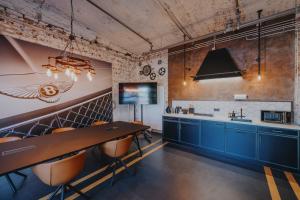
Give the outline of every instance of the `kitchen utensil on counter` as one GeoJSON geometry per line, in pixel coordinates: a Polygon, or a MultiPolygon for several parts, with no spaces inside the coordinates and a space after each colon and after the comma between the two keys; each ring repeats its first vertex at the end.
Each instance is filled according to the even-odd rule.
{"type": "Polygon", "coordinates": [[[171,112],[171,107],[169,106],[167,106],[166,111],[165,109],[166,113],[170,114],[171,112]]]}
{"type": "Polygon", "coordinates": [[[178,114],[181,112],[182,107],[178,106],[176,107],[175,108],[175,113],[178,114]]]}
{"type": "Polygon", "coordinates": [[[181,110],[183,114],[188,114],[189,113],[189,109],[186,109],[182,108],[181,110]]]}
{"type": "Polygon", "coordinates": [[[188,110],[189,115],[190,114],[194,114],[195,110],[193,106],[191,104],[188,110]]]}

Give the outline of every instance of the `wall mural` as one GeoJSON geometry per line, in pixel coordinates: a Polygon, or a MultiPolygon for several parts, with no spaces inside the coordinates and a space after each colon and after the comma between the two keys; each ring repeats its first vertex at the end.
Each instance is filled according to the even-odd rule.
{"type": "MultiPolygon", "coordinates": [[[[64,60],[58,60],[62,62],[51,63],[51,69],[44,66],[48,62],[48,57],[61,58],[57,56],[63,53],[59,50],[33,43],[24,41],[0,34],[0,55],[1,59],[0,66],[0,102],[1,106],[0,113],[0,122],[5,121],[5,119],[18,116],[24,113],[35,112],[41,109],[59,105],[81,99],[108,89],[112,87],[112,72],[111,63],[106,62],[93,59],[71,53],[67,53],[68,57],[76,58],[76,63],[71,59],[69,63],[64,60]],[[89,68],[87,62],[79,63],[78,60],[88,61],[89,68]],[[49,69],[51,72],[51,77],[49,74],[49,69]],[[69,65],[64,66],[65,62],[69,65]]],[[[112,119],[109,115],[106,119],[112,119]]],[[[93,119],[102,118],[99,116],[93,119]]]]}

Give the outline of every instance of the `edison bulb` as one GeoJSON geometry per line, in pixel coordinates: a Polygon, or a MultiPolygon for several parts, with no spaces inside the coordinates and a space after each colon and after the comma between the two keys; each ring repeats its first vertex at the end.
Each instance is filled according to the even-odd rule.
{"type": "Polygon", "coordinates": [[[76,82],[78,81],[78,78],[75,73],[74,76],[73,80],[76,82]]]}
{"type": "Polygon", "coordinates": [[[71,80],[74,80],[75,75],[76,76],[74,72],[72,71],[70,74],[71,80]]]}
{"type": "Polygon", "coordinates": [[[257,79],[260,81],[261,79],[261,75],[258,75],[257,79]]]}
{"type": "Polygon", "coordinates": [[[54,79],[56,79],[57,81],[58,77],[58,73],[54,73],[54,79]]]}
{"type": "Polygon", "coordinates": [[[183,85],[186,86],[187,84],[187,82],[185,81],[183,81],[183,85]]]}
{"type": "Polygon", "coordinates": [[[46,73],[48,77],[51,77],[52,75],[52,71],[49,69],[47,69],[46,73]]]}
{"type": "Polygon", "coordinates": [[[70,69],[68,68],[66,68],[65,73],[66,76],[70,76],[70,69]]]}
{"type": "Polygon", "coordinates": [[[87,73],[87,77],[89,81],[92,81],[93,78],[91,72],[89,70],[87,73]]]}

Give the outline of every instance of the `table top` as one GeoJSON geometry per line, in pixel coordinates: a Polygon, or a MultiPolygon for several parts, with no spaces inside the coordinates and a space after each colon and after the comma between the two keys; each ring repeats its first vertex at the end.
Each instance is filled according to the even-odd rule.
{"type": "Polygon", "coordinates": [[[62,134],[52,134],[24,139],[19,141],[9,142],[0,144],[0,175],[1,175],[28,167],[71,153],[113,140],[125,136],[138,133],[151,127],[142,125],[118,121],[107,124],[76,129],[62,134]]]}

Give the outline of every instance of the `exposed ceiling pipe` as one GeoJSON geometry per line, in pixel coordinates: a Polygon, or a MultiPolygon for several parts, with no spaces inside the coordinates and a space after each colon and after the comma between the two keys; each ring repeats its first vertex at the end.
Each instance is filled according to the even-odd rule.
{"type": "MultiPolygon", "coordinates": [[[[209,46],[214,45],[214,41],[217,44],[227,42],[229,42],[237,39],[246,38],[246,40],[257,40],[257,29],[249,31],[248,31],[244,33],[236,34],[222,38],[218,38],[214,40],[210,40],[205,42],[200,43],[188,48],[186,48],[186,51],[191,51],[197,49],[198,49],[209,46]],[[251,39],[247,38],[250,37],[251,37],[251,39]]],[[[271,29],[261,31],[262,36],[260,37],[263,38],[268,37],[277,34],[279,34],[287,32],[295,31],[295,27],[300,25],[300,23],[298,24],[293,23],[289,25],[288,26],[284,25],[275,29],[274,30],[271,26],[271,29]]],[[[167,54],[169,55],[173,55],[178,54],[183,52],[182,48],[181,50],[173,51],[167,54]]]]}
{"type": "Polygon", "coordinates": [[[85,0],[89,3],[98,9],[102,12],[104,13],[117,22],[139,37],[150,45],[150,51],[152,50],[153,46],[152,42],[148,39],[130,27],[122,21],[115,17],[111,14],[98,5],[92,1],[90,0],[85,0]]]}
{"type": "MultiPolygon", "coordinates": [[[[183,45],[184,44],[190,43],[205,39],[216,36],[224,34],[224,31],[222,30],[212,33],[211,33],[201,36],[188,40],[172,44],[172,45],[165,46],[165,47],[154,50],[151,52],[148,53],[153,54],[154,54],[164,50],[172,48],[183,45]]],[[[296,9],[294,8],[276,14],[265,17],[248,22],[244,23],[240,25],[240,29],[255,25],[260,22],[260,23],[278,18],[293,14],[295,14],[296,9]]]]}
{"type": "Polygon", "coordinates": [[[162,2],[159,0],[155,0],[163,9],[167,14],[171,20],[183,34],[185,36],[189,38],[190,39],[192,39],[192,36],[191,35],[185,28],[178,19],[167,4],[162,2]]]}

